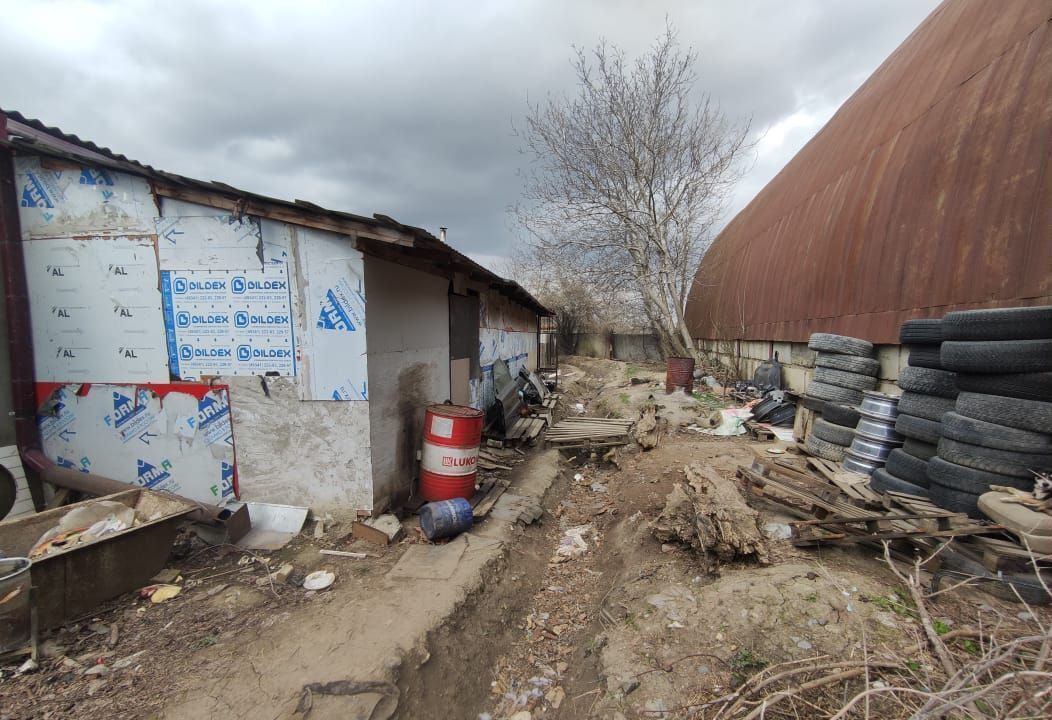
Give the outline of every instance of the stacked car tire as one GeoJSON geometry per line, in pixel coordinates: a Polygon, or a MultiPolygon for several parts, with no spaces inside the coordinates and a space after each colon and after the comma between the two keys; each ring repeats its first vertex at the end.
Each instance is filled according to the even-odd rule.
{"type": "Polygon", "coordinates": [[[813,422],[810,435],[805,439],[805,446],[812,454],[831,461],[838,462],[843,461],[846,448],[851,445],[855,428],[860,418],[857,408],[843,404],[828,402],[823,404],[820,417],[813,422]]]}
{"type": "Polygon", "coordinates": [[[895,430],[906,438],[902,447],[892,451],[888,458],[885,470],[894,480],[898,491],[927,496],[929,487],[928,468],[930,459],[936,455],[937,446],[942,434],[941,420],[945,413],[954,409],[957,392],[955,375],[941,367],[940,352],[943,335],[941,319],[909,320],[901,326],[900,341],[909,347],[908,366],[900,372],[899,385],[903,391],[898,404],[899,413],[895,430]]]}
{"type": "Polygon", "coordinates": [[[994,485],[1033,490],[1035,473],[1052,471],[1052,306],[1039,307],[951,312],[944,317],[942,327],[944,341],[940,350],[940,363],[946,371],[956,372],[957,395],[954,408],[942,415],[936,456],[929,461],[930,498],[941,507],[979,517],[978,496],[994,485]]]}
{"type": "Polygon", "coordinates": [[[828,402],[857,406],[861,404],[863,391],[876,389],[879,363],[874,357],[874,346],[869,342],[861,339],[823,333],[811,334],[808,347],[817,351],[814,377],[807,387],[807,395],[828,402]]]}
{"type": "Polygon", "coordinates": [[[857,406],[861,403],[863,392],[876,387],[879,363],[874,357],[874,347],[870,342],[857,338],[816,332],[809,340],[809,348],[817,351],[814,376],[807,388],[805,405],[819,410],[821,417],[815,421],[810,434],[804,444],[813,455],[839,463],[843,460],[845,449],[850,446],[859,417],[857,406]]]}

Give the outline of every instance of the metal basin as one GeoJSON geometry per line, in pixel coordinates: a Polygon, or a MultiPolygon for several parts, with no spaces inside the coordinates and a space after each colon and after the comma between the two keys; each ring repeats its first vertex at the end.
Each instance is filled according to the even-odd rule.
{"type": "Polygon", "coordinates": [[[845,470],[868,477],[877,469],[884,466],[884,461],[877,462],[856,456],[848,449],[845,453],[843,464],[845,470]]]}
{"type": "Polygon", "coordinates": [[[870,440],[887,445],[899,446],[903,444],[903,440],[894,429],[894,421],[889,419],[876,420],[868,416],[862,416],[855,430],[855,435],[870,440]]]}
{"type": "Polygon", "coordinates": [[[875,391],[863,391],[863,398],[860,408],[860,413],[866,416],[876,418],[896,418],[898,414],[897,406],[899,401],[899,397],[886,394],[875,391]]]}
{"type": "Polygon", "coordinates": [[[856,434],[850,447],[852,454],[858,457],[883,464],[895,445],[871,440],[856,434]]]}

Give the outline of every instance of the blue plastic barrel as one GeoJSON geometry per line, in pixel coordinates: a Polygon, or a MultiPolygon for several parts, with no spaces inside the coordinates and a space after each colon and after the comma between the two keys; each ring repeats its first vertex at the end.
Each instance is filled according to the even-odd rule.
{"type": "Polygon", "coordinates": [[[433,540],[457,535],[470,529],[473,524],[473,510],[469,502],[463,498],[456,498],[449,500],[439,501],[426,504],[420,509],[420,523],[422,531],[428,540],[433,540]]]}

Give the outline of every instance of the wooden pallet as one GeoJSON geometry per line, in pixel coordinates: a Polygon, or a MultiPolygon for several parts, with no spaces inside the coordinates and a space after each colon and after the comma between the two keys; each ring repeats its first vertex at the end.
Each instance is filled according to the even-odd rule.
{"type": "Polygon", "coordinates": [[[754,421],[748,420],[743,425],[750,436],[759,441],[764,442],[774,441],[777,437],[773,431],[766,427],[764,427],[754,421]]]}
{"type": "Polygon", "coordinates": [[[572,417],[563,420],[549,428],[544,439],[549,445],[563,448],[604,447],[627,444],[629,440],[629,432],[634,424],[633,420],[618,418],[572,417]]]}
{"type": "Polygon", "coordinates": [[[520,417],[514,422],[509,430],[505,434],[504,439],[509,441],[524,442],[532,441],[537,438],[547,425],[547,420],[542,417],[520,417]]]}
{"type": "Polygon", "coordinates": [[[864,543],[880,543],[893,540],[928,538],[946,538],[973,535],[999,534],[1004,528],[999,525],[986,525],[975,523],[968,526],[951,526],[949,516],[943,513],[899,514],[873,513],[861,517],[839,518],[831,517],[789,523],[792,532],[793,544],[802,547],[825,544],[864,543]],[[915,521],[933,521],[938,525],[934,529],[915,521]]]}

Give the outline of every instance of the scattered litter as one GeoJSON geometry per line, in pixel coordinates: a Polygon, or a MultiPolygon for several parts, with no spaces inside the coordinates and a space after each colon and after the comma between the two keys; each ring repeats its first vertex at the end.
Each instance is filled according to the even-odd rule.
{"type": "Polygon", "coordinates": [[[304,578],[303,589],[310,591],[319,591],[327,588],[331,586],[336,578],[333,572],[325,570],[320,570],[311,573],[304,578]]]}
{"type": "Polygon", "coordinates": [[[583,403],[575,403],[574,407],[575,411],[579,414],[583,414],[585,411],[585,407],[583,403]]]}
{"type": "Polygon", "coordinates": [[[180,586],[167,584],[155,584],[140,589],[139,594],[140,598],[146,599],[150,599],[152,603],[157,604],[162,603],[179,595],[182,589],[180,586]]]}
{"type": "Polygon", "coordinates": [[[593,532],[593,528],[590,524],[570,528],[565,530],[558,547],[556,551],[557,562],[562,562],[566,560],[584,555],[588,550],[588,546],[584,539],[586,536],[590,536],[593,532]]]}
{"type": "Polygon", "coordinates": [[[766,449],[766,453],[773,455],[781,455],[785,454],[785,450],[781,448],[774,447],[770,447],[766,449]]]}
{"type": "Polygon", "coordinates": [[[722,420],[718,426],[707,429],[699,430],[703,433],[718,436],[735,436],[744,434],[747,432],[744,426],[745,420],[751,417],[751,413],[748,409],[742,408],[730,408],[719,411],[722,420]]]}
{"type": "Polygon", "coordinates": [[[766,536],[772,539],[781,539],[786,540],[792,538],[792,532],[791,528],[788,524],[776,522],[769,522],[764,525],[764,532],[766,536]]]}
{"type": "Polygon", "coordinates": [[[601,493],[607,493],[607,485],[600,483],[596,482],[591,484],[590,488],[592,492],[601,493]]]}
{"type": "Polygon", "coordinates": [[[142,650],[125,657],[113,663],[112,668],[114,670],[121,670],[132,666],[140,657],[146,653],[146,650],[142,650]]]}
{"type": "Polygon", "coordinates": [[[285,584],[294,570],[294,566],[290,563],[285,563],[276,571],[270,575],[270,579],[279,584],[285,584]]]}
{"type": "Polygon", "coordinates": [[[39,666],[37,662],[31,658],[28,658],[18,669],[18,674],[24,674],[36,671],[39,666]]]}
{"type": "Polygon", "coordinates": [[[352,536],[363,539],[376,545],[385,546],[398,541],[404,534],[404,530],[400,520],[394,514],[385,514],[376,518],[354,523],[352,527],[352,536]]]}
{"type": "Polygon", "coordinates": [[[103,676],[109,674],[110,670],[111,669],[104,664],[100,663],[92,666],[83,671],[83,676],[103,676]]]}
{"type": "Polygon", "coordinates": [[[574,476],[574,480],[579,483],[582,483],[585,479],[584,475],[580,473],[576,473],[574,476]]]}
{"type": "Polygon", "coordinates": [[[318,552],[323,555],[360,559],[364,559],[369,557],[367,553],[350,551],[343,551],[326,549],[322,549],[318,552]]]}

